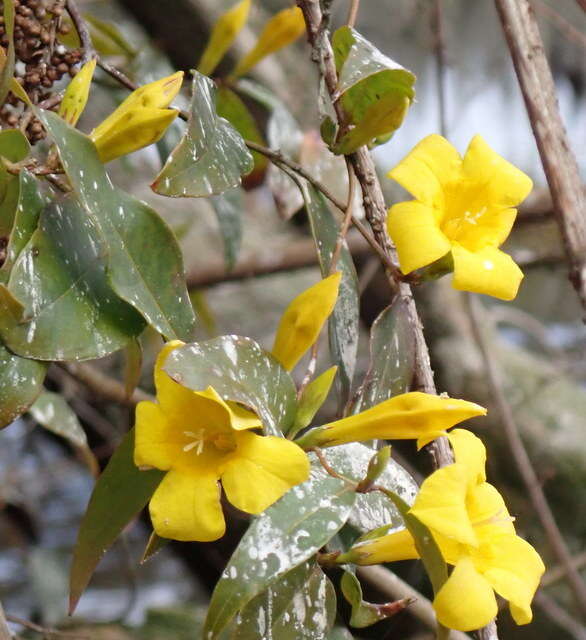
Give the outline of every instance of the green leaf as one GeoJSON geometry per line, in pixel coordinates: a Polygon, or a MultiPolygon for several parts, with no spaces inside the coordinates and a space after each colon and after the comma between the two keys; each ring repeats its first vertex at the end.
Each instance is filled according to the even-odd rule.
{"type": "Polygon", "coordinates": [[[31,237],[37,226],[40,214],[46,203],[45,199],[40,195],[37,184],[37,180],[27,171],[21,171],[15,182],[17,196],[12,217],[12,226],[6,250],[6,259],[0,270],[0,281],[6,281],[12,268],[21,252],[31,237]]]}
{"type": "Polygon", "coordinates": [[[193,92],[189,120],[186,133],[167,161],[152,185],[153,190],[162,195],[177,197],[205,197],[223,192],[240,184],[242,175],[249,173],[253,167],[253,160],[240,135],[229,122],[217,115],[215,108],[215,88],[212,80],[194,71],[193,92]]]}
{"type": "Polygon", "coordinates": [[[268,638],[275,640],[322,640],[332,626],[336,612],[336,600],[335,589],[323,571],[313,562],[306,562],[291,570],[271,585],[268,589],[251,600],[238,616],[231,640],[264,640],[268,638]]]}
{"type": "Polygon", "coordinates": [[[383,310],[374,322],[371,329],[370,344],[370,364],[358,400],[353,408],[352,413],[363,411],[392,397],[408,391],[414,374],[415,358],[415,347],[412,329],[407,314],[406,302],[398,296],[392,305],[383,310]]]}
{"type": "Polygon", "coordinates": [[[165,474],[158,470],[140,471],[134,464],[134,430],[127,434],[98,479],[85,514],[82,520],[74,552],[70,576],[70,612],[73,612],[99,561],[123,530],[146,505],[165,474]]]}
{"type": "MultiPolygon", "coordinates": [[[[357,494],[355,505],[347,521],[362,533],[384,526],[398,527],[403,525],[403,518],[397,509],[381,492],[372,492],[364,494],[357,494]]],[[[345,477],[358,483],[366,476],[370,460],[376,452],[372,449],[360,443],[351,443],[344,445],[325,449],[321,452],[332,468],[345,477]]],[[[378,484],[391,490],[402,498],[406,504],[413,504],[418,490],[417,484],[408,472],[391,458],[377,481],[378,484]]]]}
{"type": "Polygon", "coordinates": [[[7,426],[28,409],[42,390],[42,385],[48,365],[44,363],[20,357],[7,350],[5,346],[0,343],[0,428],[7,426]]]}
{"type": "Polygon", "coordinates": [[[124,367],[123,374],[126,398],[130,398],[138,385],[141,376],[142,360],[142,348],[141,344],[138,340],[134,339],[129,341],[124,351],[124,367]]]}
{"type": "Polygon", "coordinates": [[[152,208],[113,186],[98,157],[95,147],[89,138],[67,124],[53,112],[39,111],[39,115],[56,143],[62,163],[76,195],[86,214],[103,236],[107,251],[109,281],[116,294],[138,310],[148,323],[168,339],[179,338],[187,341],[191,336],[195,320],[185,284],[183,262],[179,247],[170,229],[152,208]]]}
{"type": "MultiPolygon", "coordinates": [[[[217,114],[231,123],[241,135],[243,139],[252,141],[264,146],[267,145],[251,113],[240,97],[228,87],[223,86],[218,89],[217,94],[217,114]]],[[[255,174],[259,174],[257,180],[261,178],[268,163],[268,159],[263,155],[255,151],[251,152],[254,162],[254,170],[249,176],[249,181],[255,174]]]]}
{"type": "Polygon", "coordinates": [[[13,266],[7,288],[0,284],[0,332],[7,346],[18,355],[45,360],[80,360],[102,357],[125,346],[131,338],[142,331],[144,322],[134,309],[116,296],[107,283],[104,261],[107,251],[95,226],[75,199],[67,197],[47,206],[41,214],[39,225],[13,266]]]}
{"type": "MultiPolygon", "coordinates": [[[[329,331],[330,349],[334,362],[338,367],[338,381],[340,393],[340,405],[344,405],[350,393],[356,360],[359,334],[359,303],[358,280],[352,257],[345,243],[340,253],[337,268],[342,274],[337,303],[329,319],[329,331]]],[[[322,195],[305,182],[301,182],[302,191],[315,243],[317,248],[321,271],[324,277],[328,275],[332,256],[338,238],[339,228],[322,195]]]]}
{"type": "Polygon", "coordinates": [[[281,435],[288,430],[294,419],[296,404],[296,391],[291,376],[281,366],[271,354],[263,350],[256,342],[249,338],[236,336],[223,336],[208,341],[189,344],[173,351],[166,360],[163,368],[176,382],[193,390],[202,390],[211,385],[223,398],[243,403],[254,410],[261,419],[266,433],[272,435],[281,435]]]}
{"type": "Polygon", "coordinates": [[[221,576],[212,595],[203,635],[208,640],[213,640],[250,601],[283,575],[310,559],[344,524],[354,503],[355,495],[350,485],[326,474],[320,466],[314,466],[309,481],[295,487],[257,518],[248,529],[221,576]]]}
{"type": "Polygon", "coordinates": [[[44,391],[28,410],[39,425],[68,441],[81,455],[93,474],[98,472],[98,464],[88,445],[87,437],[75,413],[60,394],[44,391]]]}
{"type": "Polygon", "coordinates": [[[420,556],[431,582],[433,589],[435,595],[439,590],[448,578],[447,565],[435,540],[428,527],[425,525],[413,515],[409,513],[410,506],[398,495],[393,490],[385,491],[386,495],[390,498],[402,515],[405,525],[413,537],[415,542],[416,549],[420,556]]]}
{"type": "Polygon", "coordinates": [[[3,4],[4,31],[8,40],[8,45],[5,51],[2,47],[0,59],[0,105],[3,105],[10,90],[10,83],[14,75],[15,63],[14,31],[15,13],[15,8],[13,2],[5,0],[3,4]]]}
{"type": "Polygon", "coordinates": [[[153,531],[150,536],[145,549],[142,557],[140,563],[143,564],[159,552],[169,541],[169,539],[163,538],[157,535],[155,531],[153,531]]]}
{"type": "Polygon", "coordinates": [[[357,628],[362,628],[370,626],[381,620],[385,619],[394,615],[403,610],[409,603],[409,599],[401,600],[384,604],[374,604],[366,602],[362,599],[362,590],[361,585],[357,577],[350,571],[344,571],[340,584],[341,589],[345,598],[351,605],[351,611],[350,626],[357,628]]]}
{"type": "Polygon", "coordinates": [[[326,400],[338,368],[334,366],[324,372],[319,376],[313,380],[305,387],[299,400],[296,417],[293,426],[287,435],[291,440],[297,432],[310,424],[317,412],[326,400]]]}
{"type": "Polygon", "coordinates": [[[334,33],[332,41],[339,78],[337,93],[351,128],[338,141],[334,148],[335,153],[348,154],[365,144],[376,144],[378,138],[387,137],[400,126],[414,97],[414,88],[415,76],[409,71],[385,56],[368,41],[351,27],[343,26],[334,33]]]}
{"type": "Polygon", "coordinates": [[[224,245],[224,257],[227,270],[231,270],[235,265],[240,248],[242,239],[242,223],[241,219],[242,203],[242,194],[240,189],[236,188],[227,191],[223,194],[209,199],[215,211],[224,245]]]}
{"type": "Polygon", "coordinates": [[[138,52],[128,42],[125,37],[113,22],[102,20],[91,14],[85,13],[83,17],[90,26],[90,33],[92,41],[97,51],[102,55],[122,55],[130,59],[134,58],[138,52]]]}
{"type": "MultiPolygon", "coordinates": [[[[13,226],[19,195],[19,189],[20,185],[19,176],[9,173],[0,161],[0,237],[6,237],[10,235],[13,226]]],[[[4,158],[13,164],[25,159],[30,153],[30,144],[20,130],[16,129],[0,131],[0,158],[4,158]]]]}

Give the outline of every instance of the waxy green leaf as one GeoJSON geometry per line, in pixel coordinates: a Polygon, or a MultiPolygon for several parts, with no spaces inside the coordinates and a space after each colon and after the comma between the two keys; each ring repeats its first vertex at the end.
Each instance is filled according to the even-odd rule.
{"type": "Polygon", "coordinates": [[[242,222],[241,218],[242,206],[242,192],[238,187],[227,191],[221,195],[210,198],[210,202],[216,214],[217,219],[224,246],[224,257],[227,270],[231,270],[235,265],[240,248],[242,239],[242,222]]]}
{"type": "Polygon", "coordinates": [[[415,348],[413,332],[407,315],[406,302],[398,296],[392,305],[383,310],[374,322],[371,329],[370,344],[370,364],[358,399],[353,409],[352,413],[363,411],[390,398],[408,391],[413,377],[415,362],[415,348]]]}
{"type": "Polygon", "coordinates": [[[328,395],[337,371],[337,367],[335,366],[330,368],[306,385],[299,400],[295,421],[288,435],[290,439],[300,430],[310,425],[315,415],[325,401],[328,395]]]}
{"type": "MultiPolygon", "coordinates": [[[[12,230],[19,194],[19,176],[8,172],[0,159],[0,237],[8,237],[12,230]]],[[[30,144],[21,131],[17,129],[0,130],[0,157],[14,164],[23,160],[30,154],[30,144]]]]}
{"type": "Polygon", "coordinates": [[[257,413],[263,423],[265,432],[271,435],[283,435],[294,421],[296,402],[296,391],[292,379],[271,354],[263,350],[256,342],[249,338],[234,336],[223,336],[208,341],[189,344],[175,350],[168,357],[163,367],[166,372],[178,383],[193,390],[202,390],[211,385],[223,398],[243,403],[257,413]]]}
{"type": "MultiPolygon", "coordinates": [[[[342,278],[339,289],[338,299],[333,312],[329,319],[329,332],[330,348],[334,362],[338,367],[338,381],[340,392],[340,404],[344,405],[350,393],[356,360],[359,334],[359,303],[358,280],[352,257],[345,243],[340,253],[337,270],[342,272],[342,278]]],[[[337,242],[339,228],[322,195],[306,183],[302,181],[303,195],[319,259],[321,271],[325,278],[329,273],[332,256],[337,242]]]]}
{"type": "Polygon", "coordinates": [[[146,505],[165,474],[158,470],[140,471],[134,464],[134,430],[127,434],[98,479],[85,514],[81,523],[73,558],[70,576],[70,613],[74,610],[98,563],[122,531],[146,505]]]}
{"type": "Polygon", "coordinates": [[[415,95],[414,90],[415,76],[409,71],[382,54],[378,49],[351,27],[343,26],[334,33],[332,40],[336,64],[339,76],[337,94],[347,118],[347,123],[351,127],[338,140],[333,149],[335,153],[348,154],[365,144],[378,144],[378,138],[386,139],[400,126],[415,95]]]}
{"type": "MultiPolygon", "coordinates": [[[[347,521],[362,533],[384,526],[398,527],[403,524],[403,518],[395,506],[381,492],[372,492],[363,494],[357,494],[355,505],[347,521]]],[[[360,443],[350,443],[345,445],[325,449],[321,452],[333,469],[345,477],[357,483],[361,481],[366,476],[370,460],[376,451],[360,443]]],[[[406,504],[410,505],[414,502],[418,489],[417,484],[408,472],[391,458],[376,483],[390,490],[400,497],[406,504]]]]}
{"type": "Polygon", "coordinates": [[[42,385],[48,365],[41,362],[20,357],[10,352],[4,345],[0,344],[0,429],[8,425],[28,409],[43,389],[42,385]]]}
{"type": "Polygon", "coordinates": [[[171,154],[162,170],[152,184],[153,190],[159,194],[174,197],[204,197],[220,194],[230,188],[240,185],[242,175],[249,173],[253,168],[253,160],[240,135],[227,120],[218,116],[215,105],[215,87],[212,80],[194,71],[193,90],[189,121],[185,135],[171,154]]]}
{"type": "Polygon", "coordinates": [[[234,630],[230,636],[231,640],[263,640],[270,638],[281,640],[322,640],[332,626],[336,612],[336,599],[335,590],[329,579],[315,563],[311,561],[303,564],[290,571],[275,582],[265,591],[250,601],[237,617],[234,630]]]}
{"type": "Polygon", "coordinates": [[[132,307],[117,297],[108,284],[105,271],[105,256],[107,250],[97,229],[77,200],[70,196],[46,206],[41,215],[38,227],[22,250],[13,267],[6,287],[0,285],[0,334],[8,347],[21,356],[45,360],[80,360],[102,357],[123,347],[144,328],[144,322],[132,307]]]}
{"type": "Polygon", "coordinates": [[[116,294],[131,305],[158,331],[168,339],[177,338],[188,340],[191,336],[195,320],[185,284],[183,262],[179,247],[170,229],[154,210],[145,203],[114,187],[99,160],[95,147],[89,138],[68,125],[53,112],[39,111],[39,115],[56,143],[63,166],[79,202],[103,239],[106,248],[108,280],[116,294]]]}
{"type": "Polygon", "coordinates": [[[238,612],[282,576],[307,561],[325,544],[331,539],[344,524],[354,503],[355,495],[350,485],[325,473],[319,464],[312,469],[310,480],[293,488],[252,523],[226,567],[212,595],[203,635],[208,640],[216,639],[238,612]]]}

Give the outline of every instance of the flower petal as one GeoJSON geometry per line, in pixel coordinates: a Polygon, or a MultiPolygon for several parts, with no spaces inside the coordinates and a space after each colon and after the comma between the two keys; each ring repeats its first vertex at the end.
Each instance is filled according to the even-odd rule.
{"type": "Polygon", "coordinates": [[[441,435],[445,435],[446,430],[458,423],[469,418],[486,414],[486,409],[476,404],[462,400],[418,392],[411,392],[396,396],[358,414],[336,421],[325,426],[308,432],[298,441],[303,446],[333,446],[350,442],[377,439],[418,439],[418,447],[441,435]]]}
{"type": "Polygon", "coordinates": [[[453,449],[455,461],[466,466],[468,470],[469,483],[472,485],[477,484],[486,480],[485,466],[486,462],[486,450],[481,440],[469,430],[458,428],[452,430],[447,436],[453,449]]]}
{"type": "Polygon", "coordinates": [[[533,184],[530,178],[520,170],[496,153],[491,148],[480,135],[476,135],[470,142],[462,163],[463,173],[466,178],[477,183],[482,190],[484,199],[488,205],[502,207],[514,207],[524,200],[531,191],[533,184]]]}
{"type": "Polygon", "coordinates": [[[348,553],[350,561],[361,565],[371,565],[402,560],[417,559],[419,555],[416,549],[413,537],[407,529],[401,529],[401,530],[356,544],[348,553]]]}
{"type": "Polygon", "coordinates": [[[428,136],[415,146],[411,152],[395,167],[387,175],[396,181],[408,191],[417,199],[426,204],[443,208],[443,186],[449,182],[458,179],[462,162],[460,155],[457,151],[446,139],[434,133],[428,136]]]}
{"type": "Polygon", "coordinates": [[[459,245],[454,244],[452,250],[454,265],[454,272],[453,285],[455,289],[474,292],[493,296],[505,300],[511,300],[516,297],[523,274],[521,270],[509,255],[493,247],[487,247],[477,252],[472,252],[459,245]]]}
{"type": "Polygon", "coordinates": [[[467,508],[469,517],[475,528],[476,534],[481,543],[497,535],[508,533],[515,534],[515,528],[503,498],[497,489],[491,484],[484,482],[469,489],[467,497],[467,508]]]}
{"type": "Polygon", "coordinates": [[[288,370],[292,370],[300,359],[316,340],[325,322],[333,310],[336,303],[342,273],[336,272],[304,291],[291,302],[285,311],[280,321],[272,351],[273,356],[288,370]]]}
{"type": "Polygon", "coordinates": [[[480,554],[488,559],[482,564],[475,560],[476,565],[497,593],[509,601],[512,615],[517,624],[527,624],[532,620],[531,602],[545,568],[540,556],[530,544],[518,536],[504,533],[498,536],[494,536],[490,543],[490,552],[480,554]]]}
{"type": "Polygon", "coordinates": [[[138,403],[136,409],[134,462],[139,467],[153,467],[163,470],[169,470],[181,449],[175,433],[169,424],[159,405],[146,401],[138,403]]]}
{"type": "MultiPolygon", "coordinates": [[[[468,514],[466,502],[468,469],[463,465],[456,463],[437,470],[424,480],[413,506],[409,512],[429,528],[433,533],[437,532],[443,536],[455,541],[472,546],[478,546],[478,541],[468,514]]],[[[441,539],[437,540],[441,550],[441,539]]]]}
{"type": "Polygon", "coordinates": [[[149,505],[149,509],[154,529],[159,536],[182,541],[211,541],[223,537],[225,530],[225,523],[220,502],[220,492],[217,474],[209,469],[204,474],[201,469],[193,471],[171,469],[165,476],[153,495],[149,505]]]}
{"type": "Polygon", "coordinates": [[[430,264],[448,253],[451,248],[451,244],[438,225],[435,212],[431,206],[417,201],[409,201],[395,204],[389,210],[387,221],[388,232],[397,249],[401,271],[406,274],[414,270],[430,264]]]}
{"type": "Polygon", "coordinates": [[[433,605],[440,623],[449,628],[462,631],[469,631],[483,627],[491,621],[497,614],[498,608],[494,593],[490,585],[484,577],[477,572],[472,561],[469,557],[464,557],[458,562],[450,576],[436,595],[433,605]]]}
{"type": "Polygon", "coordinates": [[[309,476],[309,460],[304,451],[294,443],[284,438],[269,436],[261,436],[244,431],[237,434],[237,449],[230,455],[226,457],[220,468],[222,484],[228,499],[233,505],[244,512],[258,514],[275,502],[292,487],[307,480],[309,476]]]}

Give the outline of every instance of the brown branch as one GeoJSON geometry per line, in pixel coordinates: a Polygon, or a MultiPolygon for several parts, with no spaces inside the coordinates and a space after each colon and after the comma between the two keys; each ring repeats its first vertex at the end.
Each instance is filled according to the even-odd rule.
{"type": "Polygon", "coordinates": [[[137,388],[129,399],[124,384],[98,370],[92,366],[85,363],[64,362],[59,365],[68,373],[77,380],[81,382],[99,396],[118,404],[133,407],[140,401],[152,401],[155,399],[151,395],[142,390],[137,388]]]}
{"type": "MultiPolygon", "coordinates": [[[[565,571],[564,567],[557,565],[546,572],[541,581],[541,588],[554,584],[565,577],[565,571]]],[[[578,571],[586,565],[586,551],[573,556],[572,561],[573,564],[578,571]]]]}
{"type": "MultiPolygon", "coordinates": [[[[395,250],[386,231],[386,206],[373,161],[366,147],[362,147],[348,157],[362,190],[365,214],[378,243],[393,264],[397,263],[395,250]]],[[[297,4],[303,12],[306,24],[308,40],[312,48],[312,59],[318,66],[328,92],[333,102],[340,128],[345,129],[345,115],[340,102],[336,100],[337,86],[337,76],[331,44],[323,27],[323,18],[319,0],[297,0],[297,4]]],[[[396,277],[396,271],[387,270],[387,276],[392,287],[405,301],[408,316],[414,334],[416,355],[415,379],[419,388],[428,393],[436,393],[428,351],[421,324],[409,285],[396,277]]],[[[452,453],[446,438],[439,438],[429,445],[436,467],[444,466],[453,462],[452,453]]]]}
{"type": "Polygon", "coordinates": [[[580,622],[576,620],[552,598],[540,590],[535,596],[535,604],[556,624],[576,640],[586,640],[586,629],[580,622]]]}
{"type": "Polygon", "coordinates": [[[346,22],[347,26],[354,27],[357,17],[360,5],[360,0],[350,0],[350,3],[347,20],[346,22]]]}
{"type": "Polygon", "coordinates": [[[12,640],[12,635],[8,627],[7,622],[7,618],[4,612],[1,601],[0,602],[0,640],[12,640]]]}
{"type": "Polygon", "coordinates": [[[96,55],[87,23],[83,18],[74,0],[66,0],[66,8],[77,32],[80,40],[83,51],[83,55],[82,62],[84,63],[88,61],[96,55]]]}
{"type": "Polygon", "coordinates": [[[554,203],[554,209],[565,247],[570,270],[570,279],[586,312],[586,213],[584,196],[575,157],[571,151],[567,135],[559,112],[553,78],[545,54],[536,19],[528,0],[495,0],[496,5],[513,61],[554,203]]]}
{"type": "Polygon", "coordinates": [[[431,26],[433,37],[434,48],[436,67],[436,85],[438,97],[439,122],[441,135],[447,138],[447,119],[446,96],[446,49],[444,33],[443,0],[434,0],[431,15],[431,26]]]}
{"type": "Polygon", "coordinates": [[[586,37],[580,30],[575,27],[567,20],[561,16],[558,12],[541,0],[532,0],[532,3],[537,11],[541,13],[554,24],[566,39],[573,42],[582,48],[586,48],[586,37]]]}
{"type": "MultiPolygon", "coordinates": [[[[91,640],[89,636],[73,632],[61,631],[56,629],[43,627],[31,621],[12,615],[7,614],[6,617],[9,621],[40,634],[47,638],[68,638],[71,640],[77,639],[78,640],[91,640]]],[[[1,634],[1,629],[0,632],[0,640],[4,640],[1,634]]]]}
{"type": "Polygon", "coordinates": [[[574,564],[569,550],[559,529],[523,442],[511,407],[505,395],[503,384],[491,347],[485,333],[480,313],[478,300],[470,294],[464,294],[474,337],[481,355],[486,372],[489,390],[497,409],[513,459],[552,549],[564,571],[579,608],[582,612],[586,614],[586,586],[574,564]]]}

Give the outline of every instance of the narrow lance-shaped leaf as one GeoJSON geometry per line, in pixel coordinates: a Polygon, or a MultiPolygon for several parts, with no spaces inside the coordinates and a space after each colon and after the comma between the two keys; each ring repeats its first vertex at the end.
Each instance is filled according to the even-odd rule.
{"type": "Polygon", "coordinates": [[[97,461],[89,447],[86,435],[75,413],[60,394],[48,391],[44,391],[28,410],[39,425],[68,441],[79,452],[93,474],[97,475],[99,467],[97,461]]]}
{"type": "Polygon", "coordinates": [[[135,308],[158,331],[168,339],[177,338],[188,340],[191,336],[195,320],[185,284],[183,261],[179,247],[171,231],[158,214],[145,203],[114,187],[99,160],[94,146],[89,138],[71,127],[55,114],[42,110],[40,116],[56,143],[62,163],[80,204],[103,236],[107,250],[108,267],[107,274],[111,285],[116,294],[135,308]]]}
{"type": "Polygon", "coordinates": [[[413,375],[415,360],[415,348],[413,332],[406,311],[406,303],[398,296],[391,305],[381,312],[372,325],[370,340],[370,364],[357,402],[353,408],[353,414],[365,410],[394,396],[405,393],[409,390],[413,375]]]}
{"type": "Polygon", "coordinates": [[[236,262],[240,248],[242,239],[242,222],[241,218],[242,206],[242,194],[240,189],[236,188],[228,191],[220,195],[210,198],[210,202],[216,214],[217,219],[224,246],[224,258],[227,271],[231,270],[234,266],[236,262]]]}
{"type": "Polygon", "coordinates": [[[199,62],[197,69],[202,75],[211,75],[222,58],[246,23],[251,5],[251,0],[241,0],[229,10],[222,14],[216,22],[213,28],[208,42],[199,62]]]}
{"type": "Polygon", "coordinates": [[[101,235],[84,210],[75,199],[70,196],[60,201],[53,202],[42,211],[38,227],[20,253],[11,271],[7,287],[0,287],[0,334],[9,348],[20,355],[45,360],[80,360],[102,357],[123,347],[144,328],[144,322],[134,309],[115,295],[106,279],[104,259],[106,251],[101,235]]]}
{"type": "Polygon", "coordinates": [[[58,113],[68,124],[75,126],[85,108],[88,98],[92,80],[96,65],[98,59],[95,58],[85,63],[68,85],[62,100],[58,113]]]}
{"type": "Polygon", "coordinates": [[[311,561],[302,564],[290,571],[273,583],[268,589],[251,600],[238,616],[233,631],[230,636],[232,640],[263,640],[270,638],[281,640],[322,640],[332,626],[336,612],[336,601],[335,590],[329,579],[315,563],[311,561]]]}
{"type": "Polygon", "coordinates": [[[193,94],[188,125],[185,135],[171,154],[162,170],[152,184],[153,190],[159,194],[174,197],[205,197],[223,192],[240,184],[241,176],[250,172],[253,167],[253,160],[240,135],[227,121],[217,115],[215,107],[215,88],[212,80],[194,71],[193,86],[193,94]]]}
{"type": "Polygon", "coordinates": [[[173,351],[165,362],[164,369],[175,381],[192,390],[204,390],[210,385],[224,398],[242,403],[254,410],[262,421],[266,433],[270,435],[282,435],[294,421],[296,402],[296,395],[294,383],[290,376],[273,357],[250,338],[234,336],[223,336],[209,341],[189,344],[173,351]]]}
{"type": "Polygon", "coordinates": [[[27,410],[41,392],[48,364],[20,357],[8,351],[4,345],[0,344],[0,429],[8,425],[27,410]]]}
{"type": "Polygon", "coordinates": [[[134,392],[139,383],[141,373],[142,361],[142,346],[138,339],[130,340],[124,351],[124,365],[123,374],[126,398],[130,398],[134,392]]]}
{"type": "Polygon", "coordinates": [[[98,479],[85,514],[81,523],[72,563],[70,578],[70,612],[73,612],[99,561],[123,530],[146,505],[165,474],[159,470],[141,471],[134,465],[134,430],[127,434],[98,479]]]}
{"type": "MultiPolygon", "coordinates": [[[[340,391],[340,404],[344,405],[350,392],[355,366],[359,333],[359,304],[358,279],[352,257],[346,245],[341,250],[337,268],[342,274],[337,303],[329,320],[329,330],[330,348],[334,362],[339,368],[338,382],[340,391]]],[[[334,249],[338,238],[339,229],[322,195],[309,185],[302,182],[303,194],[319,258],[321,271],[324,276],[328,274],[334,249]]]]}
{"type": "Polygon", "coordinates": [[[255,597],[286,573],[308,560],[325,544],[329,541],[344,524],[354,503],[355,495],[350,485],[327,474],[318,466],[313,469],[309,480],[291,490],[252,523],[229,562],[216,586],[210,602],[203,637],[209,640],[216,638],[235,616],[240,611],[255,597]]]}
{"type": "Polygon", "coordinates": [[[305,32],[305,22],[301,10],[297,7],[291,7],[281,11],[269,19],[260,35],[254,48],[239,62],[231,75],[234,78],[244,75],[255,65],[268,55],[292,43],[305,32]]]}
{"type": "Polygon", "coordinates": [[[299,400],[297,412],[294,424],[288,434],[288,438],[293,438],[296,433],[309,425],[318,411],[325,401],[329,393],[337,371],[337,367],[335,366],[330,368],[309,383],[303,390],[299,400]]]}

